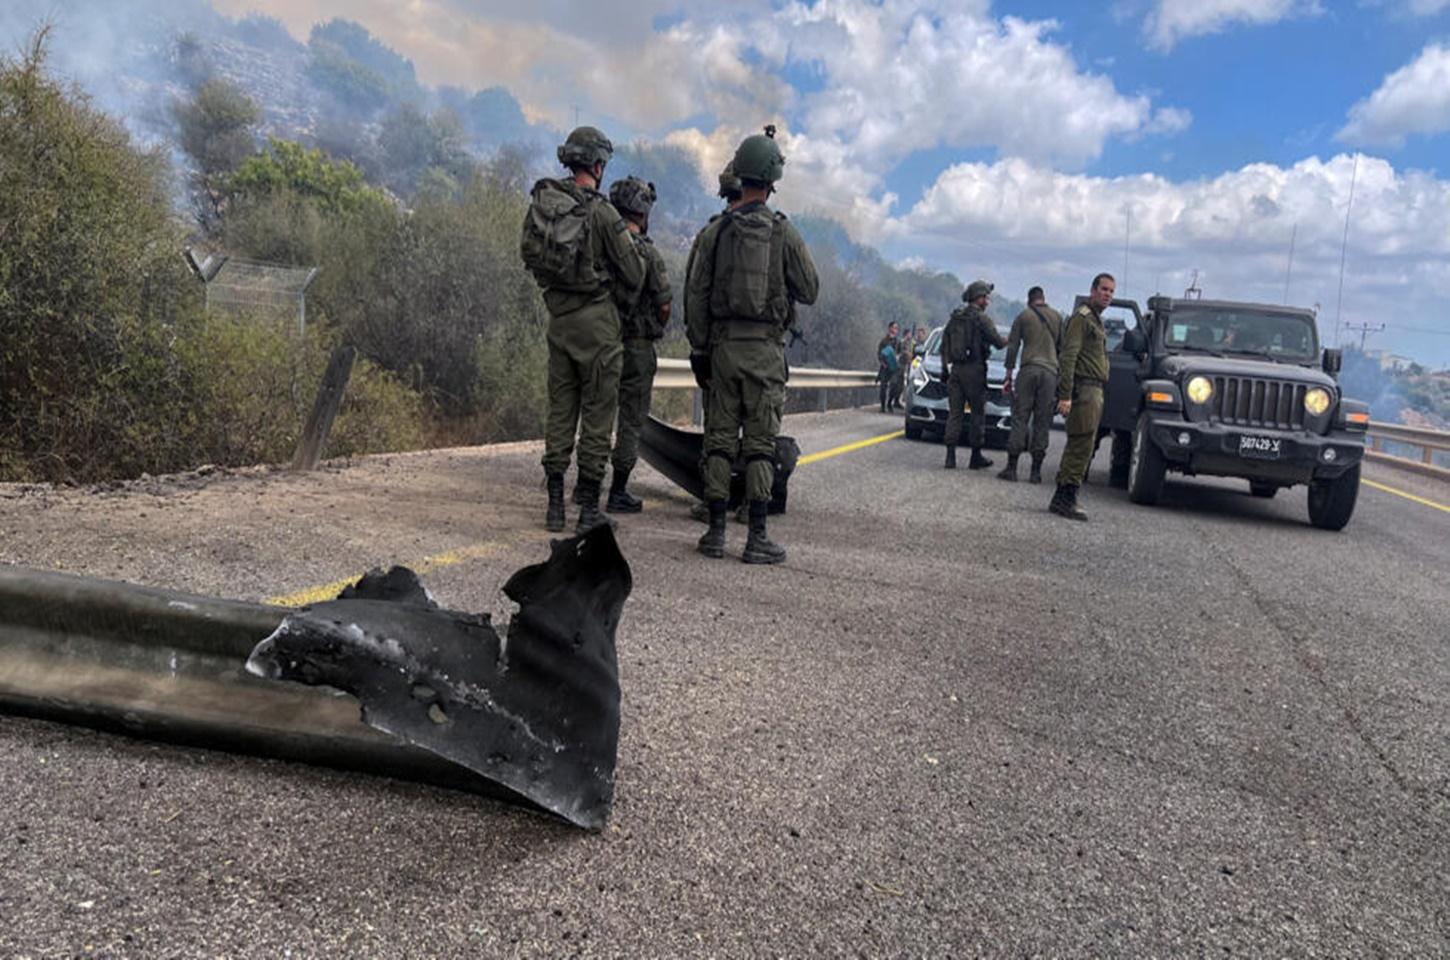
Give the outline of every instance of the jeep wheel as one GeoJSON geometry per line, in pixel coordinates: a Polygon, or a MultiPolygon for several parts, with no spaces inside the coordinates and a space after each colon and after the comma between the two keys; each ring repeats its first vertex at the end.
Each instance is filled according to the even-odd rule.
{"type": "Polygon", "coordinates": [[[1355,465],[1336,479],[1310,482],[1308,496],[1308,505],[1311,524],[1321,529],[1337,531],[1346,526],[1353,513],[1360,483],[1360,465],[1355,465]]]}
{"type": "Polygon", "coordinates": [[[1155,505],[1161,497],[1166,473],[1166,462],[1161,452],[1153,443],[1149,435],[1149,420],[1146,413],[1139,418],[1132,440],[1129,473],[1129,497],[1132,502],[1145,505],[1155,505]]]}
{"type": "Polygon", "coordinates": [[[1113,431],[1111,450],[1110,473],[1110,486],[1121,489],[1127,488],[1129,483],[1133,437],[1131,431],[1113,431]]]}
{"type": "Polygon", "coordinates": [[[1268,499],[1273,498],[1280,489],[1278,485],[1272,483],[1257,481],[1250,481],[1250,492],[1254,497],[1268,499]]]}

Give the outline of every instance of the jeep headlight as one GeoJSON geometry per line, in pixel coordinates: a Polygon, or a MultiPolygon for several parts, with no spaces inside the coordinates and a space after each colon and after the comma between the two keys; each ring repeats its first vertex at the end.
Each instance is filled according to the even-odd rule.
{"type": "Polygon", "coordinates": [[[1195,376],[1188,381],[1185,392],[1190,402],[1197,404],[1206,404],[1213,395],[1213,383],[1205,376],[1195,376]]]}
{"type": "Polygon", "coordinates": [[[1329,408],[1332,401],[1329,393],[1325,389],[1316,387],[1306,392],[1304,399],[1304,406],[1309,415],[1319,416],[1325,413],[1329,408]]]}

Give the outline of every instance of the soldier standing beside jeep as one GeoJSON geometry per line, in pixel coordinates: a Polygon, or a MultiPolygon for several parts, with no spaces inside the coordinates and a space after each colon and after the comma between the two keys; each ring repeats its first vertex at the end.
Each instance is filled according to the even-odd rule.
{"type": "Polygon", "coordinates": [[[985,436],[985,413],[987,390],[987,366],[990,347],[1004,348],[1007,344],[985,312],[993,287],[991,283],[977,279],[963,293],[964,306],[954,310],[943,333],[941,351],[944,375],[947,382],[950,403],[945,432],[946,453],[945,468],[956,469],[956,446],[960,437],[963,404],[970,405],[969,440],[971,450],[970,469],[980,469],[992,466],[992,461],[981,454],[985,436]]]}
{"type": "Polygon", "coordinates": [[[1116,287],[1115,280],[1109,273],[1100,273],[1094,278],[1089,299],[1075,310],[1068,322],[1059,356],[1059,372],[1057,388],[1057,410],[1067,418],[1067,442],[1060,462],[1056,490],[1048,509],[1058,515],[1077,520],[1088,520],[1087,514],[1077,503],[1078,491],[1084,480],[1094,452],[1109,371],[1105,334],[1101,314],[1112,302],[1116,287]]]}
{"type": "Polygon", "coordinates": [[[662,335],[670,319],[672,295],[663,258],[648,236],[649,216],[657,197],[654,185],[632,176],[615,182],[610,189],[610,201],[628,222],[632,239],[646,266],[643,288],[628,291],[616,287],[616,300],[620,309],[624,350],[620,380],[617,428],[612,460],[612,479],[605,509],[611,512],[637,513],[642,509],[642,502],[627,491],[628,479],[637,461],[638,435],[649,413],[653,384],[657,368],[656,342],[662,335]]]}
{"type": "Polygon", "coordinates": [[[644,280],[644,264],[630,239],[627,223],[598,191],[613,143],[597,128],[584,125],[572,131],[556,151],[559,162],[571,171],[568,179],[543,178],[534,185],[521,236],[521,258],[541,288],[550,319],[547,332],[549,405],[543,460],[548,498],[545,526],[551,533],[562,530],[565,522],[564,481],[578,435],[578,472],[574,499],[581,507],[576,530],[582,533],[601,522],[599,504],[603,475],[610,453],[610,434],[617,410],[622,353],[620,319],[610,290],[615,285],[636,289],[644,280]]]}
{"type": "Polygon", "coordinates": [[[1038,285],[1028,291],[1027,306],[1014,321],[1009,334],[1005,360],[1006,374],[1003,391],[1012,393],[1012,426],[1008,447],[1008,462],[998,476],[1009,481],[1016,481],[1019,455],[1028,447],[1028,422],[1032,425],[1030,482],[1041,483],[1041,469],[1049,439],[1049,430],[1055,409],[1058,371],[1058,345],[1061,339],[1062,319],[1056,311],[1046,304],[1043,289],[1038,285]],[[1022,363],[1020,373],[1014,380],[1013,371],[1020,347],[1022,363]]]}

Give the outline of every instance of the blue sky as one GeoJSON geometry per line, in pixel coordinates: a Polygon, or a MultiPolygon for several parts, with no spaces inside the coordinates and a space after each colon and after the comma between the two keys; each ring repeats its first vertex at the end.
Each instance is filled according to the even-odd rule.
{"type": "Polygon", "coordinates": [[[1196,272],[1209,295],[1279,302],[1319,305],[1323,337],[1334,343],[1337,323],[1387,323],[1377,345],[1444,366],[1450,358],[1450,0],[1000,0],[652,0],[519,3],[515,0],[193,0],[232,18],[256,12],[277,18],[301,41],[320,20],[348,17],[412,61],[425,84],[508,88],[531,120],[567,129],[579,114],[621,140],[639,138],[681,145],[697,158],[704,192],[741,137],[773,121],[790,161],[777,200],[785,211],[829,214],[894,261],[990,279],[1011,292],[1041,283],[1055,302],[1068,302],[1098,269],[1130,270],[1120,289],[1136,297],[1181,290],[1196,272]],[[1341,304],[1338,268],[1352,180],[1354,193],[1341,304]]]}

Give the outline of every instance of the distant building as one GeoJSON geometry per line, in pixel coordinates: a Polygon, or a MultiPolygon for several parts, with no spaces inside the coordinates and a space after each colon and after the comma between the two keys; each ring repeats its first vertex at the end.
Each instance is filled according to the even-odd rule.
{"type": "Polygon", "coordinates": [[[1381,353],[1376,357],[1382,371],[1397,373],[1404,372],[1414,363],[1413,359],[1404,356],[1386,353],[1381,353]]]}

